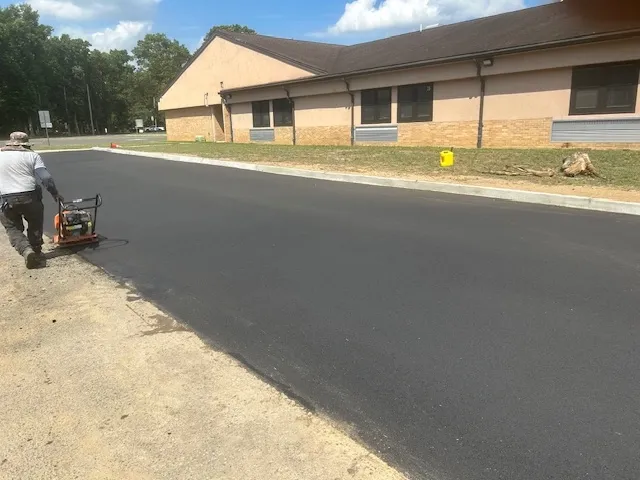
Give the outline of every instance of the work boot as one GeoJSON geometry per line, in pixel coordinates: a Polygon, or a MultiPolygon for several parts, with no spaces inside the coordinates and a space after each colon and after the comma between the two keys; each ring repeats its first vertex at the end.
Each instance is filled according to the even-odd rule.
{"type": "Polygon", "coordinates": [[[23,253],[23,255],[27,269],[34,269],[38,267],[40,262],[39,255],[29,246],[23,253]]]}
{"type": "Polygon", "coordinates": [[[46,267],[47,263],[47,259],[44,253],[43,254],[41,250],[34,250],[36,254],[37,258],[38,266],[39,268],[43,268],[46,267]]]}

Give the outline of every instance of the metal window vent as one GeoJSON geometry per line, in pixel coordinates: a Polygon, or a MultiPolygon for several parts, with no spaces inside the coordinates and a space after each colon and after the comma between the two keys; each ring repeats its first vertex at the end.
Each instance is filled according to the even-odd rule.
{"type": "Polygon", "coordinates": [[[640,143],[640,117],[635,118],[602,119],[594,120],[554,120],[552,123],[551,142],[600,143],[640,143]]]}
{"type": "Polygon", "coordinates": [[[271,142],[275,140],[275,132],[273,128],[261,128],[259,129],[250,129],[249,135],[250,141],[255,142],[271,142]]]}
{"type": "Polygon", "coordinates": [[[355,134],[354,138],[356,142],[398,142],[398,127],[394,125],[395,126],[359,126],[354,129],[355,134]]]}

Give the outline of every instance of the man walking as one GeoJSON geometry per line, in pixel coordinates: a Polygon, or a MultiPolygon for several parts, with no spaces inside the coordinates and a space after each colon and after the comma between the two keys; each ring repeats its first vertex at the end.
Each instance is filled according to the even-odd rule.
{"type": "Polygon", "coordinates": [[[42,202],[42,190],[36,181],[39,180],[56,201],[63,201],[52,178],[39,154],[31,151],[31,145],[27,134],[22,132],[13,132],[5,147],[0,148],[0,221],[5,228],[11,244],[25,259],[26,267],[30,269],[36,268],[42,264],[44,260],[41,253],[43,241],[44,206],[42,202]],[[27,236],[24,235],[24,225],[23,218],[28,223],[27,236]]]}

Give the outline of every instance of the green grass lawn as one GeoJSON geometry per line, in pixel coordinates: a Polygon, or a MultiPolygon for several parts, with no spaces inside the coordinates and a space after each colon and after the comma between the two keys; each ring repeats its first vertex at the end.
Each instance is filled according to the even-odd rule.
{"type": "MultiPolygon", "coordinates": [[[[439,148],[389,147],[366,147],[294,146],[286,145],[189,143],[170,142],[151,145],[121,145],[125,148],[154,152],[173,153],[239,161],[297,166],[323,170],[368,173],[389,176],[434,177],[443,176],[475,176],[508,179],[512,177],[500,177],[482,172],[505,169],[505,165],[521,165],[538,170],[550,168],[559,169],[563,158],[578,150],[559,149],[455,149],[455,167],[443,169],[439,165],[439,148]]],[[[599,185],[631,190],[640,189],[640,151],[626,150],[589,150],[589,155],[597,170],[605,178],[585,178],[567,179],[560,175],[550,178],[528,177],[514,177],[531,182],[552,185],[599,185]]]]}

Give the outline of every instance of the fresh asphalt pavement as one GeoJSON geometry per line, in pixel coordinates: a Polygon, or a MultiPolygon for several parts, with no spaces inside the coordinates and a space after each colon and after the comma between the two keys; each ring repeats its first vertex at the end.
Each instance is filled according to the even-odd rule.
{"type": "Polygon", "coordinates": [[[400,469],[417,478],[454,479],[639,479],[640,475],[640,217],[505,202],[487,199],[328,182],[96,152],[44,155],[64,195],[76,197],[101,192],[105,202],[98,218],[98,230],[108,238],[98,249],[84,252],[85,257],[118,277],[133,282],[142,293],[295,398],[335,419],[400,469]]]}

